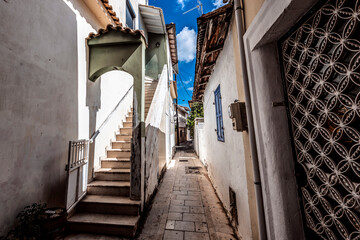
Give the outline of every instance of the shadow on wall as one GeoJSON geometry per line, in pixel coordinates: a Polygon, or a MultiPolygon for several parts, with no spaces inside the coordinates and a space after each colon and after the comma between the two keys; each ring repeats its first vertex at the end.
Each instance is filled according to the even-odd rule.
{"type": "Polygon", "coordinates": [[[146,147],[145,160],[146,158],[145,165],[145,203],[146,205],[150,198],[151,200],[151,196],[157,186],[159,181],[162,174],[166,169],[166,150],[165,137],[166,139],[165,133],[158,128],[154,127],[149,124],[146,128],[146,147]]]}
{"type": "MultiPolygon", "coordinates": [[[[92,134],[96,132],[97,128],[97,115],[98,111],[101,107],[101,76],[100,78],[95,81],[96,82],[87,81],[87,88],[86,97],[87,101],[86,105],[88,106],[89,110],[89,138],[90,138],[92,134]]],[[[92,169],[94,168],[94,164],[95,158],[94,160],[96,145],[97,141],[95,141],[90,145],[89,152],[89,164],[88,179],[91,180],[93,174],[91,170],[92,169]]]]}
{"type": "Polygon", "coordinates": [[[46,202],[50,206],[64,206],[64,199],[66,174],[65,169],[68,151],[68,140],[77,139],[78,127],[78,94],[77,27],[76,16],[63,1],[58,0],[40,4],[35,0],[27,1],[0,1],[0,33],[1,37],[0,56],[1,68],[0,87],[0,147],[2,167],[0,169],[0,203],[0,236],[5,235],[14,222],[16,215],[25,206],[35,202],[46,202]]]}

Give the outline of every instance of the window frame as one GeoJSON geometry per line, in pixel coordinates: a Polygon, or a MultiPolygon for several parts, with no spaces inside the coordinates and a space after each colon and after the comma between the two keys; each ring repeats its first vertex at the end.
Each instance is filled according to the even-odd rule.
{"type": "Polygon", "coordinates": [[[225,142],[224,131],[222,106],[221,95],[221,89],[219,84],[218,86],[214,92],[214,103],[215,107],[216,123],[217,129],[216,127],[217,136],[217,140],[223,142],[225,142]]]}
{"type": "Polygon", "coordinates": [[[126,0],[125,19],[126,26],[132,29],[135,29],[135,21],[136,15],[131,3],[130,0],[126,0]],[[127,12],[128,10],[130,14],[132,19],[132,26],[129,26],[127,20],[127,12]]]}

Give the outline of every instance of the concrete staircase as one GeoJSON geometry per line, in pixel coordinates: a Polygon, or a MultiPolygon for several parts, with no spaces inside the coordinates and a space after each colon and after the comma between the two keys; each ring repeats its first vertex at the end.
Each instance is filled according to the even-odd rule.
{"type": "Polygon", "coordinates": [[[144,119],[146,120],[151,103],[154,96],[154,95],[158,82],[157,80],[147,79],[145,79],[145,117],[144,119]]]}
{"type": "Polygon", "coordinates": [[[131,148],[132,126],[132,112],[129,112],[122,127],[116,135],[116,140],[111,142],[111,148],[107,150],[107,157],[101,160],[101,168],[95,171],[95,180],[88,184],[87,190],[87,194],[81,202],[77,206],[74,214],[68,220],[69,230],[75,232],[83,232],[110,235],[115,235],[129,238],[133,238],[138,227],[140,207],[140,201],[134,201],[130,199],[130,166],[131,148]]]}

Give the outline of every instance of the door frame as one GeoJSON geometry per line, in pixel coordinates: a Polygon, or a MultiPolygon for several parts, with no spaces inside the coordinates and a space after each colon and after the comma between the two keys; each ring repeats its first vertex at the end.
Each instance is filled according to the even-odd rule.
{"type": "Polygon", "coordinates": [[[288,118],[284,100],[284,96],[277,41],[288,32],[318,1],[314,0],[290,0],[284,1],[266,0],[244,35],[244,40],[252,108],[253,112],[255,133],[264,202],[265,217],[268,239],[305,239],[301,208],[300,209],[297,181],[295,175],[295,164],[288,124],[288,118]]]}

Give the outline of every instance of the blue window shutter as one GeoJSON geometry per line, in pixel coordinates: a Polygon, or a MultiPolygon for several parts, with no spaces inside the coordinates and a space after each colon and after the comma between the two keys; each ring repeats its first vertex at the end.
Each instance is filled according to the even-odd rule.
{"type": "Polygon", "coordinates": [[[223,122],[222,109],[221,98],[220,85],[219,85],[214,92],[215,104],[216,115],[217,131],[217,137],[219,141],[223,141],[224,143],[224,133],[223,122]]]}

